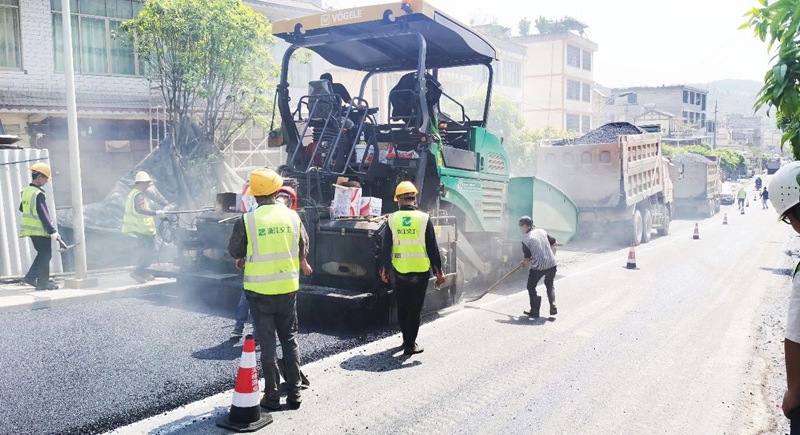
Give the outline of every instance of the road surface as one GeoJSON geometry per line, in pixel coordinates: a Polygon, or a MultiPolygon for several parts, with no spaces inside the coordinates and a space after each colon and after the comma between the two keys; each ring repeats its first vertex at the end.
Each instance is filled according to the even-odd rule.
{"type": "MultiPolygon", "coordinates": [[[[329,434],[334,433],[404,433],[437,434],[468,433],[591,433],[642,434],[776,433],[787,428],[777,409],[782,387],[781,333],[789,284],[789,272],[797,260],[800,244],[788,226],[777,222],[775,213],[752,203],[743,217],[732,207],[723,207],[730,225],[722,225],[723,214],[700,221],[700,240],[691,239],[694,221],[675,222],[672,234],[641,246],[636,251],[638,270],[624,269],[627,249],[597,250],[589,254],[562,249],[557,291],[559,314],[550,319],[530,320],[522,315],[528,301],[520,279],[508,285],[502,295],[490,295],[478,302],[445,311],[441,318],[422,327],[419,340],[426,352],[406,359],[400,355],[398,334],[313,362],[304,368],[312,383],[300,410],[274,413],[275,421],[261,433],[329,434]]],[[[169,413],[118,429],[115,433],[222,434],[212,422],[230,406],[231,395],[228,391],[169,413]]]]}

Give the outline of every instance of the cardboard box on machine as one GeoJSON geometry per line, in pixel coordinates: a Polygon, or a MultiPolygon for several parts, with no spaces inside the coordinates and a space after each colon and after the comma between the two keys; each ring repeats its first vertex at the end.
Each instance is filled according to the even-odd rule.
{"type": "Polygon", "coordinates": [[[362,193],[360,185],[354,181],[349,181],[344,177],[339,177],[336,184],[334,185],[335,189],[331,210],[331,215],[334,219],[346,216],[359,216],[361,209],[361,195],[362,193]]]}
{"type": "Polygon", "coordinates": [[[382,199],[374,197],[361,197],[360,216],[382,216],[382,199]]]}

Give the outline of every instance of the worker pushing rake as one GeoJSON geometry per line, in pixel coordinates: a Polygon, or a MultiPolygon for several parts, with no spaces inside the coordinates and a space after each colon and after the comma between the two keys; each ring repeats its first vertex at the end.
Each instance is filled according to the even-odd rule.
{"type": "Polygon", "coordinates": [[[550,307],[549,315],[557,315],[557,308],[555,304],[554,281],[557,269],[554,253],[557,241],[544,230],[534,227],[532,219],[528,216],[524,216],[519,219],[519,230],[524,234],[522,244],[524,259],[511,271],[490,287],[486,291],[469,302],[474,302],[486,295],[516,272],[530,265],[527,287],[530,299],[530,309],[522,313],[532,318],[540,318],[541,297],[537,295],[536,287],[539,281],[544,278],[548,300],[550,307]]]}

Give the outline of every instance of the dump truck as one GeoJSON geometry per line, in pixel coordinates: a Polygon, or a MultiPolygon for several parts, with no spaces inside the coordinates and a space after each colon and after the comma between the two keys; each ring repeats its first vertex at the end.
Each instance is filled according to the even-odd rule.
{"type": "Polygon", "coordinates": [[[773,174],[779,170],[782,164],[782,160],[780,156],[775,155],[768,160],[766,164],[767,174],[773,174]]]}
{"type": "MultiPolygon", "coordinates": [[[[392,290],[381,281],[379,259],[387,215],[398,208],[393,199],[395,186],[402,181],[412,181],[419,190],[419,208],[431,215],[443,261],[444,284],[437,288],[431,279],[425,304],[430,308],[456,303],[467,285],[488,283],[504,274],[520,256],[518,217],[531,214],[539,227],[547,229],[562,243],[568,243],[577,230],[578,210],[568,196],[546,181],[529,177],[510,177],[510,162],[500,138],[487,129],[496,53],[494,47],[482,36],[422,0],[413,0],[323,13],[272,22],[272,34],[290,44],[283,57],[276,100],[281,127],[269,133],[275,144],[285,149],[286,163],[277,169],[297,193],[297,211],[309,233],[309,261],[315,272],[309,277],[302,277],[297,306],[301,317],[306,308],[370,310],[391,307],[392,290]],[[305,95],[290,95],[289,72],[297,50],[309,50],[330,64],[363,76],[359,90],[348,102],[328,79],[312,80],[305,95]],[[469,116],[460,102],[446,91],[439,79],[440,70],[473,66],[484,69],[488,79],[480,114],[469,116]],[[445,114],[443,104],[457,111],[445,114]],[[387,102],[382,105],[370,100],[375,98],[387,102]]],[[[241,286],[241,278],[224,250],[237,212],[227,200],[220,200],[219,211],[198,216],[196,228],[184,230],[176,236],[190,253],[171,274],[186,279],[217,279],[232,287],[241,286]]]]}
{"type": "Polygon", "coordinates": [[[671,175],[674,186],[674,204],[676,213],[684,215],[697,215],[712,216],[720,211],[722,188],[722,174],[717,161],[694,153],[683,153],[675,156],[672,160],[671,175]]]}
{"type": "Polygon", "coordinates": [[[582,237],[589,237],[594,234],[610,234],[622,244],[650,242],[654,230],[660,235],[668,235],[673,213],[673,186],[669,171],[670,163],[662,154],[660,133],[648,133],[630,123],[608,123],[576,139],[546,142],[537,149],[537,177],[547,180],[567,194],[579,206],[579,232],[582,237]]]}

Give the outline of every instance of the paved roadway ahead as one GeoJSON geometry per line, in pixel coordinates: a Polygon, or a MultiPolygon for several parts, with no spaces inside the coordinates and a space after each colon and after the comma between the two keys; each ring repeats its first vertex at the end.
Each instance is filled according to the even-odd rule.
{"type": "MultiPolygon", "coordinates": [[[[26,435],[100,433],[214,394],[232,388],[236,369],[241,352],[241,344],[229,340],[233,308],[200,292],[172,288],[162,293],[93,302],[73,300],[71,304],[44,309],[0,313],[0,406],[0,434],[26,435]]],[[[304,329],[301,342],[306,360],[311,361],[355,347],[389,334],[385,329],[354,333],[312,332],[304,329]]]]}
{"type": "MultiPolygon", "coordinates": [[[[785,251],[796,243],[787,226],[776,223],[775,213],[752,204],[744,217],[735,212],[735,207],[725,207],[731,225],[722,226],[722,215],[700,222],[701,240],[691,240],[692,222],[677,222],[672,236],[657,239],[637,249],[638,270],[625,270],[626,249],[585,256],[564,266],[557,284],[559,314],[555,320],[532,321],[520,316],[526,305],[527,294],[492,295],[423,326],[419,342],[427,348],[423,354],[407,359],[399,356],[399,337],[395,335],[307,365],[312,385],[300,410],[274,413],[275,422],[262,433],[413,433],[436,434],[469,433],[650,433],[689,434],[773,432],[777,420],[774,395],[767,391],[772,367],[780,362],[778,346],[771,347],[776,355],[760,355],[756,350],[765,294],[777,291],[787,292],[788,272],[793,260],[785,251]]],[[[230,406],[229,392],[122,429],[118,433],[224,434],[212,422],[230,406]]]]}

